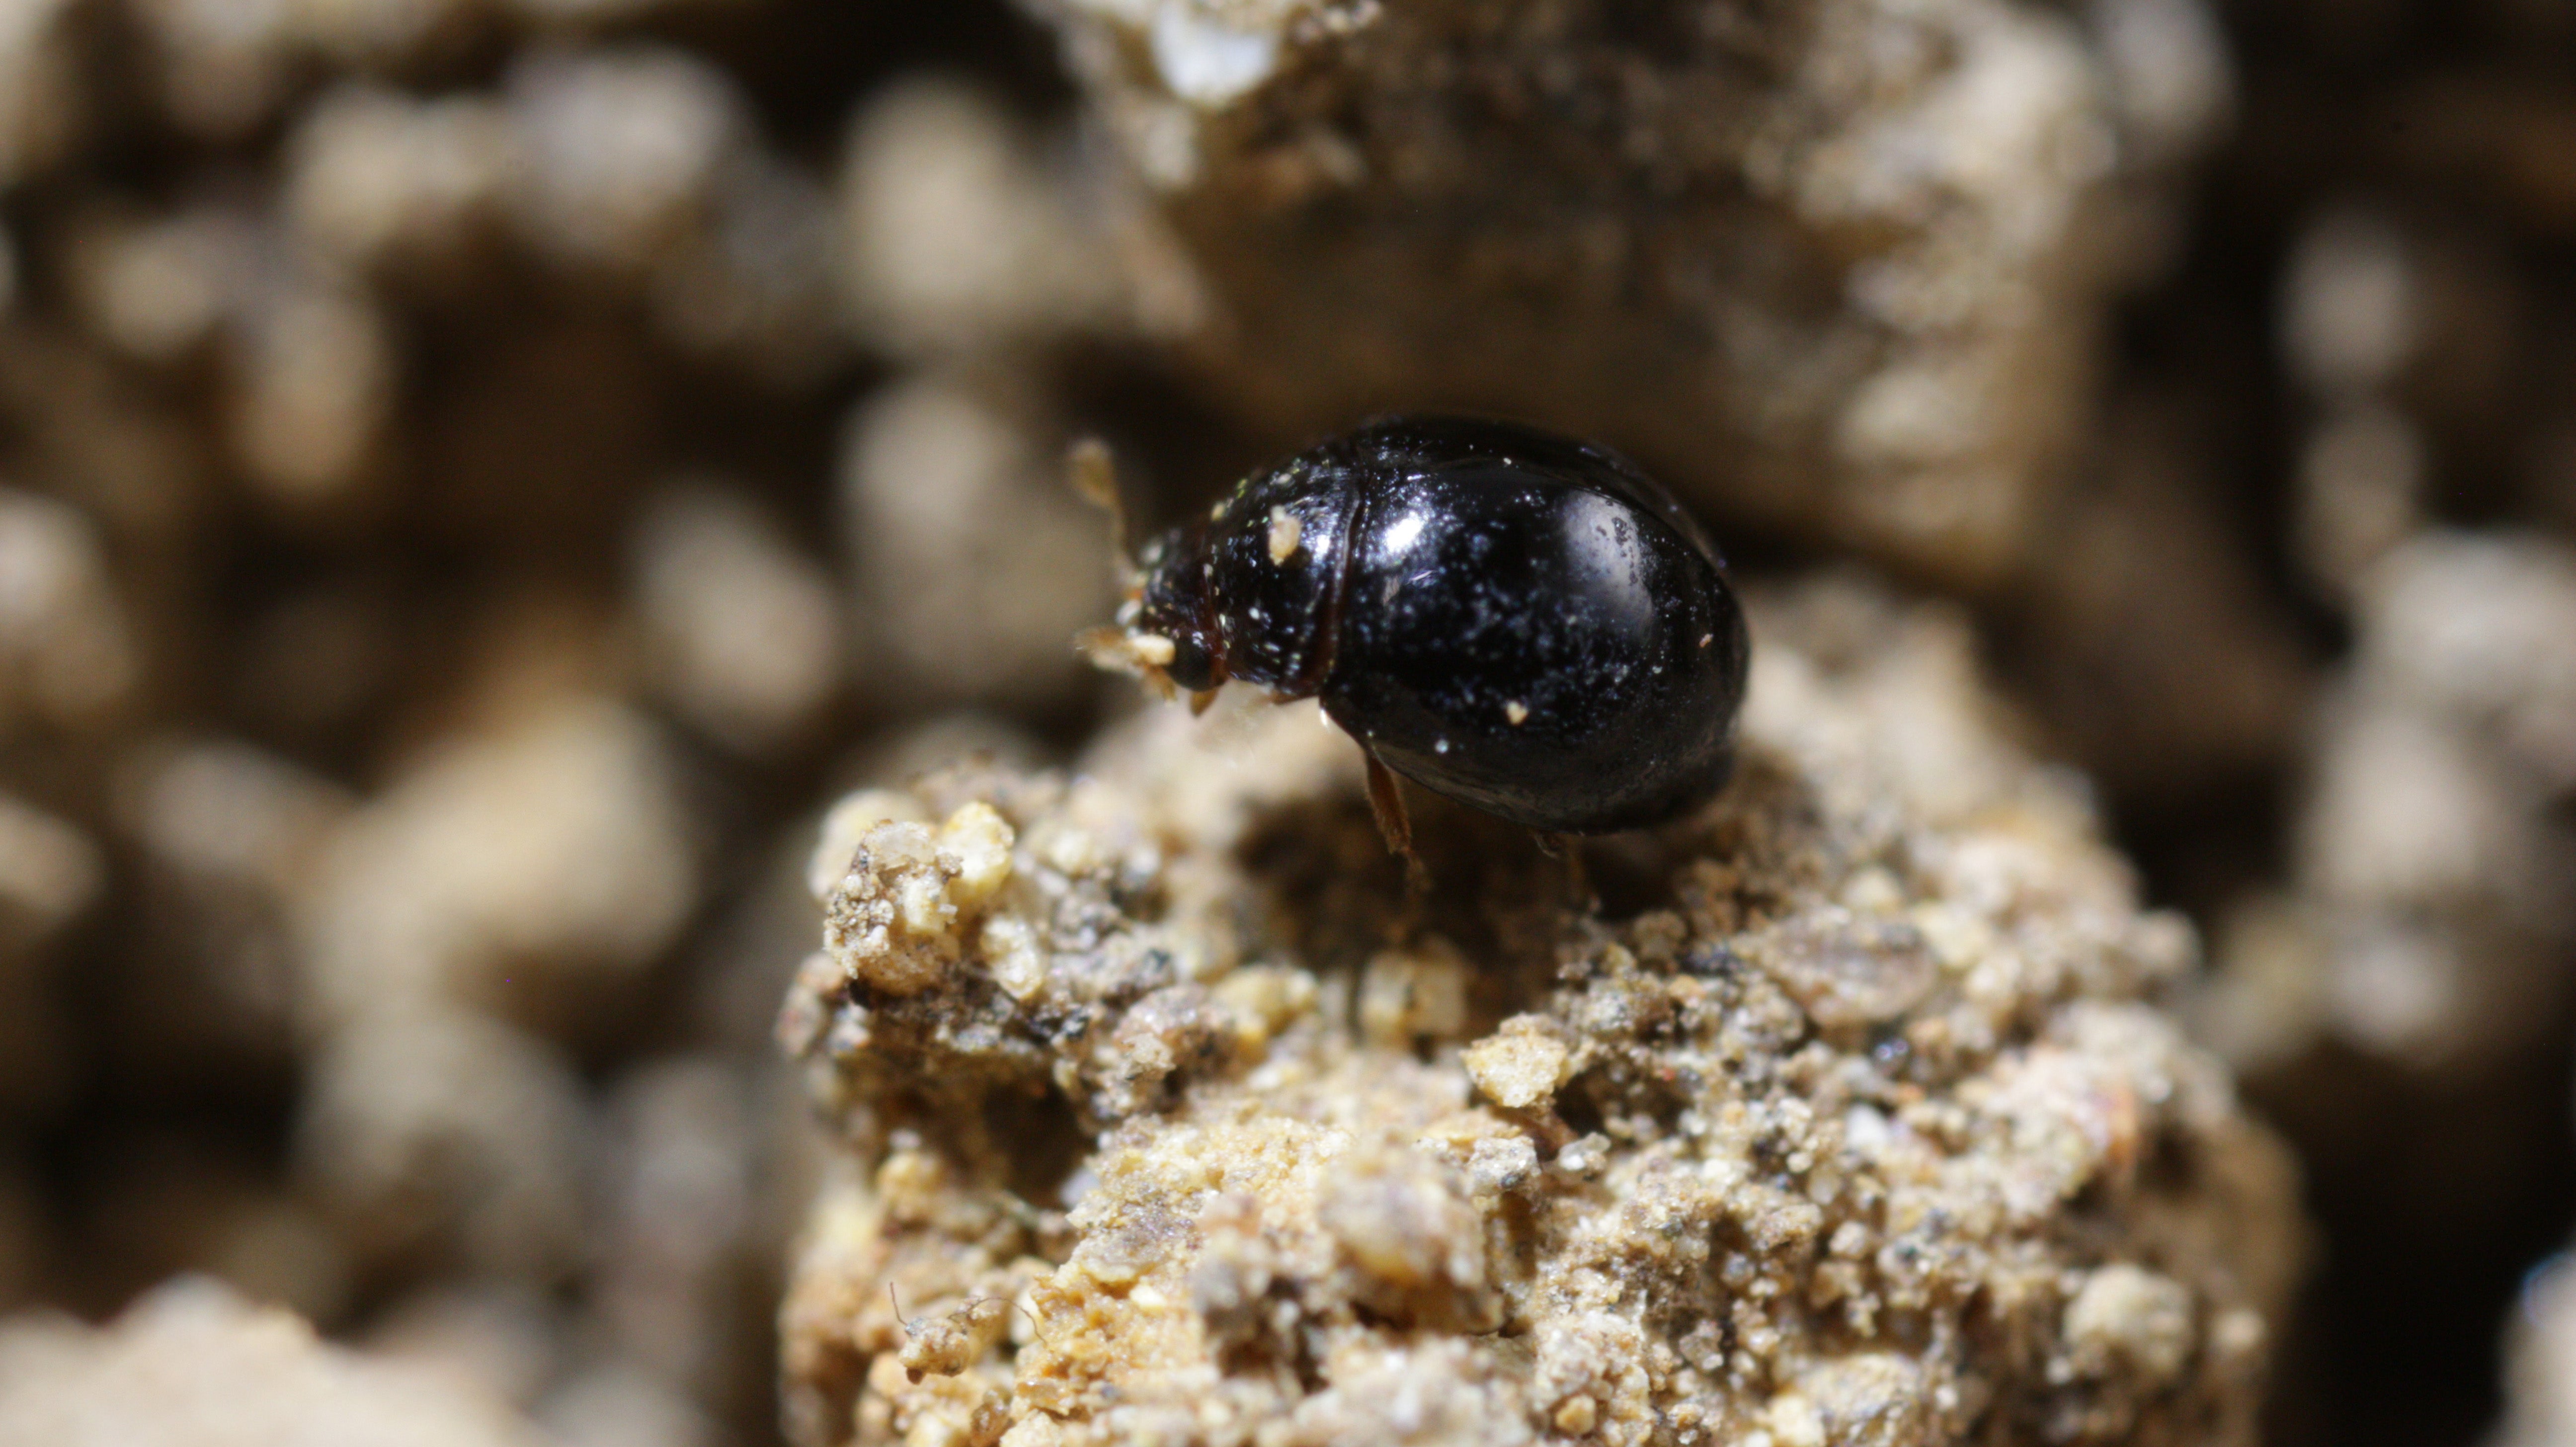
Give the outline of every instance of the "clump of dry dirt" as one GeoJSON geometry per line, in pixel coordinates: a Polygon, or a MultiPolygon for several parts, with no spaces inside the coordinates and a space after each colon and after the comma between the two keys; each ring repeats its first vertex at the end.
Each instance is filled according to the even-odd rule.
{"type": "Polygon", "coordinates": [[[2154,1001],[2196,961],[2188,926],[2137,906],[2129,872],[2099,841],[2080,784],[2023,757],[1979,684],[1960,622],[1833,582],[1760,602],[1757,667],[1738,782],[1697,819],[1586,848],[1579,873],[1495,822],[1416,799],[1432,890],[1415,898],[1371,830],[1352,747],[1306,708],[1245,701],[1201,722],[1159,709],[1108,735],[1071,774],[969,768],[843,801],[812,873],[828,922],[781,1021],[844,1142],[838,1180],[817,1203],[785,1313],[791,1428],[806,1443],[1734,1442],[1789,1447],[1961,1440],[2249,1442],[2270,1338],[2300,1255],[2293,1166],[2154,1001]]]}

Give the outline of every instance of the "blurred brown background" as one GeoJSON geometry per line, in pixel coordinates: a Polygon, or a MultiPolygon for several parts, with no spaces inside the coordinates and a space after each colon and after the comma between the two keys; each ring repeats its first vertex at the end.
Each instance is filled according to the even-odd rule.
{"type": "Polygon", "coordinates": [[[2214,968],[2183,1008],[2305,1158],[2323,1250],[2278,1376],[2277,1441],[2573,1441],[2576,1299],[2547,1268],[2576,1223],[2576,538],[2576,8],[2543,0],[2072,0],[1581,5],[829,4],[782,0],[0,0],[0,1307],[104,1319],[174,1272],[207,1272],[364,1350],[438,1363],[528,1411],[563,1443],[701,1447],[775,1439],[770,1312],[816,1156],[769,1020],[814,928],[803,858],[832,792],[974,749],[1056,758],[1134,692],[1083,671],[1068,640],[1112,606],[1106,525],[1060,485],[1066,442],[1106,435],[1148,519],[1198,504],[1251,463],[1375,410],[1439,404],[1529,415],[1620,444],[1681,485],[1750,572],[1858,565],[1970,609],[2038,747],[2091,773],[2154,898],[2202,924],[2214,968]]]}

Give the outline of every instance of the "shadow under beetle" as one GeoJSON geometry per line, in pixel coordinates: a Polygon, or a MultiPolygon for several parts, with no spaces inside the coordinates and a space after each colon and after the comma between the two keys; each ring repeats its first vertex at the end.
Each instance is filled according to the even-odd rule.
{"type": "MultiPolygon", "coordinates": [[[[1614,451],[1515,425],[1440,416],[1377,420],[1251,475],[1210,512],[1147,543],[1117,625],[1086,637],[1095,660],[1192,693],[1199,708],[1230,678],[1262,686],[1279,702],[1312,697],[1368,754],[1371,803],[1392,848],[1410,854],[1409,826],[1391,770],[1432,791],[1548,836],[1605,833],[1666,823],[1705,802],[1728,780],[1750,649],[1746,625],[1719,552],[1666,491],[1614,451]]],[[[1097,498],[1115,494],[1097,445],[1076,453],[1077,476],[1097,498]]]]}

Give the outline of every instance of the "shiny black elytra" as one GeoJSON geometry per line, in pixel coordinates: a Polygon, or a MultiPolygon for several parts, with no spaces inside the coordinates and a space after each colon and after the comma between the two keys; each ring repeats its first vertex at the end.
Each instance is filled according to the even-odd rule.
{"type": "Polygon", "coordinates": [[[1100,652],[1202,696],[1230,678],[1249,681],[1284,701],[1312,696],[1371,756],[1371,796],[1392,845],[1405,851],[1410,837],[1390,769],[1435,792],[1547,835],[1604,833],[1665,823],[1707,800],[1728,780],[1750,646],[1720,554],[1665,490],[1610,450],[1496,422],[1416,416],[1375,422],[1250,476],[1214,512],[1156,538],[1141,555],[1142,587],[1121,614],[1122,633],[1100,652]]]}

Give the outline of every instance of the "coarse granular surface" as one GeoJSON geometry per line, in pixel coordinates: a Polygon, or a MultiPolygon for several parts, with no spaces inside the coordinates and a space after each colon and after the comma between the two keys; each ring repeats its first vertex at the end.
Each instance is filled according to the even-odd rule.
{"type": "Polygon", "coordinates": [[[1757,661],[1738,781],[1697,819],[1582,851],[1582,877],[1505,825],[1416,796],[1430,890],[1414,897],[1370,825],[1355,750],[1312,711],[1243,700],[1200,722],[1159,708],[1108,734],[1070,774],[969,766],[846,798],[825,824],[814,879],[827,921],[780,1023],[839,1133],[838,1171],[811,1215],[784,1317],[791,1431],[804,1443],[1738,1443],[1809,1447],[1944,1441],[2214,1443],[2251,1441],[2268,1348],[2303,1254],[2292,1162],[2154,1001],[2195,965],[2190,927],[2137,905],[2128,869],[2099,842],[2081,786],[2011,745],[1957,620],[1840,581],[1756,598],[1757,661]]]}
{"type": "Polygon", "coordinates": [[[2069,8],[1995,0],[1638,6],[1607,0],[1026,0],[1058,29],[1092,110],[1181,246],[1208,299],[1185,344],[1194,377],[1290,433],[1321,434],[1369,411],[1435,405],[1524,415],[1607,437],[1722,517],[1760,517],[1955,583],[1990,585],[2023,567],[2077,438],[2104,303],[2152,250],[2179,165],[2202,147],[2228,110],[2226,63],[2214,23],[2197,0],[2115,0],[2069,8]]]}
{"type": "MultiPolygon", "coordinates": [[[[1860,566],[1943,606],[2027,724],[2017,743],[2082,775],[2145,900],[2200,927],[2210,968],[2152,990],[2295,1149],[2319,1241],[2296,1309],[2272,1328],[2264,1439],[2278,1447],[2459,1447],[2562,1438],[2576,1140],[2576,5],[2506,0],[0,0],[0,1325],[116,1351],[134,1302],[186,1275],[309,1321],[328,1353],[432,1365],[562,1447],[775,1447],[781,1286],[828,1147],[771,1027],[823,919],[807,878],[822,808],[844,794],[823,893],[877,822],[922,823],[958,878],[854,903],[873,987],[933,1008],[963,959],[1017,984],[931,1068],[898,1052],[835,1084],[846,1138],[879,1165],[901,1129],[950,1146],[953,1181],[1007,1184],[1038,1213],[1143,1190],[1093,1157],[1097,1129],[1186,1120],[1275,1060],[1345,1083],[1350,1111],[1450,1114],[1467,1044],[1495,1038],[1461,1110],[1526,1122],[1536,1181],[1586,1137],[1665,1150],[1682,1116],[1624,1104],[1574,1004],[1624,987],[1551,973],[1632,937],[1675,893],[1702,834],[1585,845],[1609,924],[1566,923],[1567,877],[1481,821],[1421,800],[1440,888],[1411,913],[1330,735],[1259,714],[1099,741],[1135,695],[1067,645],[1115,609],[1109,521],[1064,488],[1067,444],[1097,434],[1116,456],[1137,538],[1207,505],[1251,468],[1391,409],[1500,410],[1628,450],[1678,491],[1752,583],[1860,566]],[[1201,1037],[1187,995],[1083,995],[1056,934],[941,944],[940,909],[1025,921],[1032,842],[1077,806],[1154,845],[1147,893],[1102,903],[1105,948],[1166,948],[1173,976],[1279,1027],[1201,1037]],[[1091,784],[1049,805],[1022,774],[1087,759],[1091,784]],[[983,750],[982,782],[909,783],[983,750]],[[1445,1097],[1382,1078],[1406,1050],[1445,1097]]],[[[1738,818],[1787,776],[1865,812],[1900,780],[1922,829],[1985,839],[1992,773],[1928,734],[1951,710],[1763,724],[1738,818]],[[1848,762],[1795,730],[1849,727],[1911,762],[1848,762]]],[[[938,1389],[996,1380],[1004,1345],[1083,1341],[1031,1297],[973,1307],[902,1275],[877,1324],[938,1389]]],[[[2187,1269],[2104,1248],[2194,1295],[2125,1272],[2065,1282],[2055,1327],[2212,1320],[2187,1269]]],[[[1343,1296],[1479,1362],[1481,1296],[1444,1321],[1413,1285],[1343,1296]]],[[[1037,1215],[972,1250],[1060,1267],[1080,1232],[1037,1215]]],[[[1835,649],[1775,618],[1782,658],[1961,658],[1891,638],[1835,649]]],[[[1945,1101],[2028,1041],[1906,1077],[1945,1101]]],[[[1604,1219],[1661,1195],[1603,1157],[1604,1219]]],[[[845,1423],[828,1395],[806,1356],[797,1414],[845,1423]]],[[[1444,1283],[1473,1264],[1434,1254],[1386,1269],[1444,1283]]]]}

